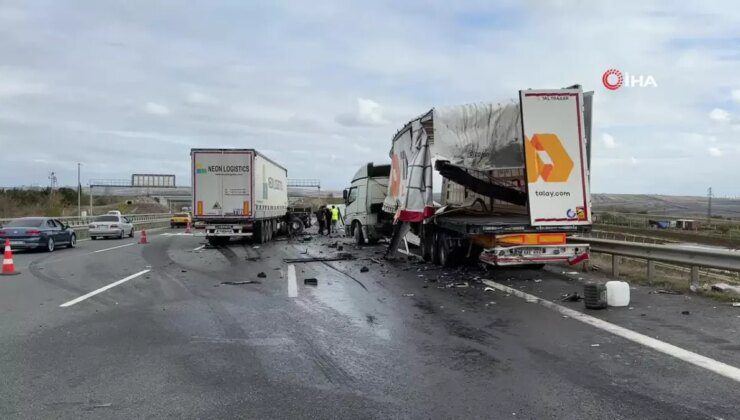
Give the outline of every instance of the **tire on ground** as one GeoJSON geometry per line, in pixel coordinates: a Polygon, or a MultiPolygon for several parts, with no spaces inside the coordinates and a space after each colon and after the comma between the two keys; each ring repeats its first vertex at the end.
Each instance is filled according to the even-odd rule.
{"type": "Polygon", "coordinates": [[[292,235],[298,235],[302,234],[305,228],[304,224],[303,223],[298,217],[292,217],[289,224],[289,234],[292,235]]]}

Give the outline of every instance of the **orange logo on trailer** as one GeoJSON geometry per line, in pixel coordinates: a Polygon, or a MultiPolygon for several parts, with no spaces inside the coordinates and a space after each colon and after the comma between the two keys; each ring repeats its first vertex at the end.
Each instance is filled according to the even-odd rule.
{"type": "Polygon", "coordinates": [[[529,183],[537,182],[540,177],[546,182],[566,182],[571,174],[574,164],[557,135],[549,133],[536,134],[530,139],[525,139],[525,152],[527,171],[527,178],[529,183]],[[542,159],[541,154],[545,153],[552,163],[545,163],[542,159]]]}

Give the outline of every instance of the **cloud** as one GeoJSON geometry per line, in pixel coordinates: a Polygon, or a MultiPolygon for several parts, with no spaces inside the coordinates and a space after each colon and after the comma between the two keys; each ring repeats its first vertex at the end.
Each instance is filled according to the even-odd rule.
{"type": "Polygon", "coordinates": [[[152,102],[147,102],[144,108],[146,112],[152,115],[163,116],[167,116],[171,114],[170,109],[164,105],[152,102]]]}
{"type": "Polygon", "coordinates": [[[218,103],[217,99],[209,95],[205,94],[201,92],[193,91],[195,92],[189,92],[186,97],[186,102],[191,105],[202,106],[210,106],[215,105],[218,103]]]}
{"type": "Polygon", "coordinates": [[[713,157],[719,157],[723,156],[723,151],[720,149],[716,147],[709,147],[707,150],[708,154],[713,157]]]}
{"type": "Polygon", "coordinates": [[[340,124],[346,126],[378,126],[387,124],[387,122],[383,116],[383,110],[380,104],[370,99],[358,97],[357,100],[357,110],[353,113],[348,113],[340,114],[336,117],[336,121],[340,124]]]}
{"type": "Polygon", "coordinates": [[[740,104],[740,89],[735,89],[731,91],[731,96],[733,101],[740,104]]]}
{"type": "Polygon", "coordinates": [[[368,161],[387,163],[391,136],[406,122],[432,107],[484,101],[502,102],[516,97],[520,89],[568,86],[576,82],[594,93],[593,192],[616,192],[702,194],[704,184],[740,196],[740,169],[731,159],[711,157],[707,147],[717,147],[726,158],[740,153],[737,141],[740,128],[737,72],[740,62],[735,46],[740,36],[740,8],[730,1],[666,4],[624,0],[617,9],[601,3],[566,0],[539,2],[485,2],[481,0],[385,2],[338,1],[235,2],[224,0],[195,3],[187,9],[166,1],[151,7],[144,0],[131,0],[113,8],[101,2],[88,2],[84,8],[65,8],[52,1],[43,8],[28,1],[8,0],[0,10],[0,98],[0,185],[45,184],[47,170],[56,170],[62,184],[75,185],[77,159],[87,162],[82,175],[87,178],[128,178],[132,172],[163,171],[188,181],[190,147],[249,147],[279,151],[271,157],[286,167],[293,178],[320,178],[325,189],[341,189],[359,166],[368,161]],[[659,87],[607,90],[600,82],[604,70],[614,67],[633,75],[653,75],[659,87]],[[728,113],[713,125],[708,115],[715,107],[728,113]],[[57,155],[52,158],[37,154],[52,147],[57,155]],[[31,162],[35,158],[47,159],[56,165],[31,162]],[[364,19],[355,19],[361,5],[364,19]]]}
{"type": "Polygon", "coordinates": [[[709,118],[714,121],[721,122],[726,122],[730,120],[730,113],[725,110],[718,108],[714,108],[709,114],[709,118]]]}
{"type": "Polygon", "coordinates": [[[639,160],[633,156],[634,157],[630,157],[630,160],[629,160],[632,165],[637,165],[639,164],[639,160]]]}
{"type": "Polygon", "coordinates": [[[605,148],[609,149],[613,149],[617,147],[617,144],[614,138],[614,137],[609,134],[603,132],[602,137],[602,142],[605,148]]]}

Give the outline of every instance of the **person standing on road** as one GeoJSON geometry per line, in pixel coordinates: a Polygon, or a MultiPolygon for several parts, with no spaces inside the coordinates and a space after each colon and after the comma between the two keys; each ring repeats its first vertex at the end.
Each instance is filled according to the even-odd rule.
{"type": "Polygon", "coordinates": [[[331,224],[332,213],[330,209],[326,207],[322,210],[324,211],[325,219],[327,230],[327,235],[328,235],[332,233],[331,224]]]}
{"type": "Polygon", "coordinates": [[[332,205],[331,210],[331,223],[332,227],[335,232],[338,232],[338,223],[340,219],[341,215],[339,209],[336,207],[332,205]]]}
{"type": "Polygon", "coordinates": [[[324,235],[324,230],[326,226],[326,215],[324,209],[320,208],[316,211],[316,215],[319,226],[319,231],[318,231],[320,235],[324,235]]]}

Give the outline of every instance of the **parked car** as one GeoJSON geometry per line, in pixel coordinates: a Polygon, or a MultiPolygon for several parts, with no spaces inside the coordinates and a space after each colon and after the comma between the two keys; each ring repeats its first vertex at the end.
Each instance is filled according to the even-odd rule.
{"type": "Polygon", "coordinates": [[[170,226],[173,228],[177,226],[187,226],[187,224],[192,223],[191,217],[189,213],[176,213],[171,217],[170,222],[170,226]]]}
{"type": "Polygon", "coordinates": [[[56,219],[44,217],[26,217],[13,220],[5,224],[0,230],[0,240],[3,244],[6,238],[10,240],[11,247],[15,249],[43,249],[49,252],[53,252],[58,246],[65,245],[71,248],[76,247],[76,235],[73,229],[67,225],[56,219]]]}
{"type": "Polygon", "coordinates": [[[129,219],[121,215],[107,214],[108,215],[97,216],[89,225],[89,234],[91,239],[95,240],[100,237],[113,237],[121,239],[126,236],[130,237],[134,237],[134,227],[129,219]]]}

